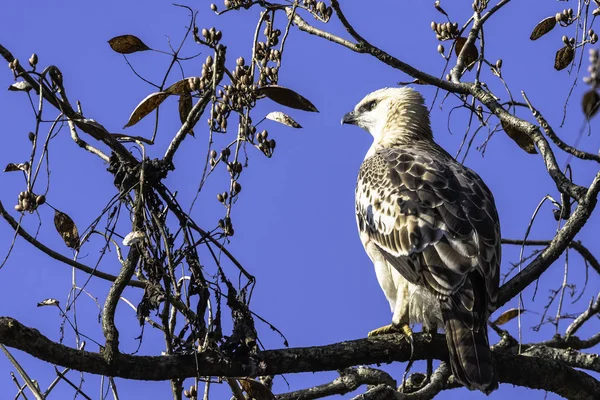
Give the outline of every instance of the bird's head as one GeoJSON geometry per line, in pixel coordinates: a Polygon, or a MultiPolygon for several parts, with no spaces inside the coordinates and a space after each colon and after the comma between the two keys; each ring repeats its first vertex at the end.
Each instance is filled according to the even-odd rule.
{"type": "Polygon", "coordinates": [[[432,139],[428,110],[424,104],[424,100],[420,93],[411,88],[403,87],[401,88],[383,88],[368,94],[355,106],[354,110],[344,115],[341,123],[356,125],[368,131],[377,143],[384,147],[391,146],[399,141],[408,143],[415,140],[432,139]]]}

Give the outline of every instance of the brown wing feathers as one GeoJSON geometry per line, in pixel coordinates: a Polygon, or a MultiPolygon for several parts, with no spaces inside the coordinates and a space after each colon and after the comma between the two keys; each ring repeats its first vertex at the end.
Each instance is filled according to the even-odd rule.
{"type": "Polygon", "coordinates": [[[500,254],[498,218],[491,193],[477,175],[457,162],[433,142],[423,142],[406,148],[398,147],[380,150],[364,161],[358,178],[356,211],[360,230],[367,233],[379,248],[387,261],[412,283],[424,285],[438,295],[446,328],[446,334],[453,373],[465,386],[491,392],[496,386],[486,328],[489,306],[496,298],[500,254]]]}

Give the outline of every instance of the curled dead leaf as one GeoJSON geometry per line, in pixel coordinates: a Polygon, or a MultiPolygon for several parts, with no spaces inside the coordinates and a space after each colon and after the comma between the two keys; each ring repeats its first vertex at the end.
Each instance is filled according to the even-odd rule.
{"type": "Polygon", "coordinates": [[[268,85],[256,89],[256,93],[260,96],[265,96],[274,101],[280,104],[288,107],[311,112],[318,112],[317,108],[307,99],[291,89],[276,85],[268,85]]]}
{"type": "Polygon", "coordinates": [[[530,36],[530,40],[536,40],[547,33],[551,31],[556,25],[556,18],[553,16],[545,19],[538,23],[534,28],[530,36]]]}
{"type": "Polygon", "coordinates": [[[302,128],[302,126],[286,114],[282,112],[276,111],[277,112],[272,112],[268,114],[267,114],[265,118],[282,124],[293,128],[302,128]]]}
{"type": "Polygon", "coordinates": [[[59,306],[59,301],[55,299],[51,298],[49,298],[37,303],[37,307],[50,306],[59,306]]]}
{"type": "MultiPolygon", "coordinates": [[[[464,60],[468,70],[472,69],[479,56],[477,48],[473,42],[465,50],[464,60]]],[[[455,49],[455,53],[458,58],[467,40],[465,37],[457,37],[456,40],[455,49]]]]}
{"type": "Polygon", "coordinates": [[[573,61],[575,54],[575,49],[568,44],[557,51],[555,58],[555,62],[554,67],[557,71],[559,71],[565,68],[573,61]]]}
{"type": "Polygon", "coordinates": [[[533,141],[530,137],[516,129],[509,126],[503,122],[501,124],[503,129],[510,138],[518,144],[520,148],[530,154],[537,154],[537,149],[536,151],[535,145],[533,141]]]}
{"type": "Polygon", "coordinates": [[[55,226],[58,232],[61,236],[68,247],[77,250],[79,247],[79,242],[80,240],[77,228],[73,220],[66,214],[58,210],[55,210],[54,221],[55,226]]]}
{"type": "MultiPolygon", "coordinates": [[[[187,118],[193,107],[192,95],[188,93],[179,97],[179,101],[178,108],[179,112],[180,120],[182,124],[187,120],[187,118]]],[[[190,135],[194,136],[193,130],[188,130],[190,135]]]]}
{"type": "Polygon", "coordinates": [[[109,40],[108,42],[111,48],[116,52],[122,54],[130,54],[136,52],[150,50],[150,48],[137,37],[133,35],[127,34],[125,35],[117,36],[109,40]]]}
{"type": "Polygon", "coordinates": [[[495,321],[491,322],[496,325],[503,325],[515,318],[521,313],[521,314],[527,311],[523,309],[519,310],[518,308],[513,308],[503,312],[495,321]]]}
{"type": "Polygon", "coordinates": [[[7,164],[3,172],[7,172],[22,171],[27,172],[29,169],[29,164],[30,163],[26,162],[25,163],[21,163],[17,164],[11,163],[7,164]]]}
{"type": "Polygon", "coordinates": [[[8,89],[10,91],[22,91],[29,92],[33,87],[29,82],[25,81],[19,81],[9,86],[8,89]]]}
{"type": "Polygon", "coordinates": [[[600,96],[596,90],[592,89],[585,93],[582,99],[582,106],[584,114],[588,120],[595,115],[600,107],[600,96]]]}
{"type": "Polygon", "coordinates": [[[133,231],[128,234],[127,234],[123,240],[123,245],[127,246],[131,246],[134,244],[139,242],[144,239],[145,235],[143,231],[133,231]]]}
{"type": "Polygon", "coordinates": [[[189,93],[195,90],[195,80],[199,78],[190,77],[189,78],[185,78],[176,82],[167,88],[164,92],[174,95],[184,95],[189,93]]]}
{"type": "Polygon", "coordinates": [[[165,92],[156,92],[149,95],[139,103],[132,113],[127,123],[123,128],[129,127],[134,125],[146,116],[157,108],[170,94],[165,92]]]}
{"type": "Polygon", "coordinates": [[[275,396],[265,385],[258,381],[253,379],[247,378],[240,378],[239,382],[243,390],[248,394],[250,398],[257,400],[275,400],[275,396]]]}

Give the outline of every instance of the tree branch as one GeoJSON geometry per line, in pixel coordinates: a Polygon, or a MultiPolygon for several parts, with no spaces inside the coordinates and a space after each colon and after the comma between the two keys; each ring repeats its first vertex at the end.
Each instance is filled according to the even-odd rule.
{"type": "Polygon", "coordinates": [[[561,255],[564,250],[573,240],[575,236],[587,221],[596,205],[597,201],[598,192],[600,192],[600,173],[598,173],[593,181],[584,197],[582,198],[571,216],[545,249],[525,268],[500,288],[496,308],[499,308],[523,290],[531,283],[540,277],[543,272],[561,255]]]}
{"type": "MultiPolygon", "coordinates": [[[[252,357],[227,358],[210,351],[198,354],[163,356],[135,356],[116,354],[110,365],[101,354],[71,348],[51,341],[36,330],[24,326],[16,320],[8,317],[0,317],[0,343],[26,352],[40,360],[94,374],[141,380],[162,380],[200,376],[251,376],[278,375],[287,373],[312,372],[341,369],[360,364],[374,364],[408,360],[411,356],[411,346],[399,335],[388,335],[377,338],[361,339],[316,347],[283,349],[263,351],[252,357]]],[[[500,382],[549,391],[571,399],[587,399],[600,391],[600,382],[590,375],[572,368],[558,361],[524,355],[513,355],[497,350],[493,352],[500,382]]],[[[447,349],[445,336],[437,334],[430,340],[415,333],[413,359],[418,360],[430,358],[447,360],[447,349]]]]}

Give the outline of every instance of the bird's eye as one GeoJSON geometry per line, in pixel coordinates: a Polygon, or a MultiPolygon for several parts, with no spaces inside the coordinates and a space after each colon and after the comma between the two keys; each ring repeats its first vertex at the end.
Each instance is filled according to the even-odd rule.
{"type": "Polygon", "coordinates": [[[372,111],[377,105],[377,101],[375,100],[373,100],[366,103],[361,107],[362,111],[372,111]]]}

